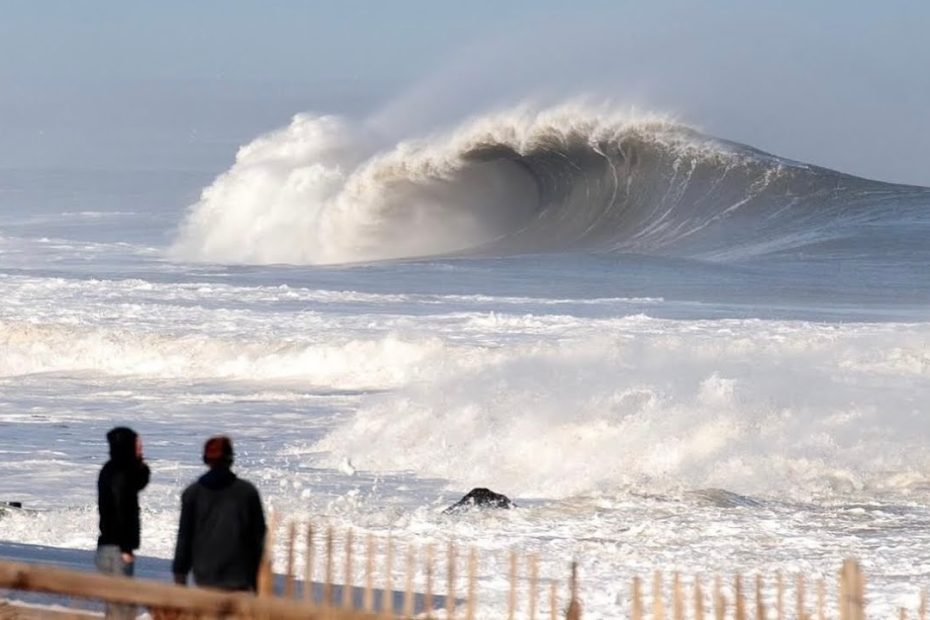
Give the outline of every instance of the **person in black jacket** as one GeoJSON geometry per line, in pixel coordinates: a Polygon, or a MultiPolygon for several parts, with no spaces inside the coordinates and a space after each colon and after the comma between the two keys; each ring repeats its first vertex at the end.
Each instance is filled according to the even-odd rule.
{"type": "MultiPolygon", "coordinates": [[[[95,561],[98,570],[106,574],[132,576],[134,571],[134,553],[140,544],[140,524],[138,494],[149,483],[150,471],[143,459],[141,438],[131,428],[117,427],[109,431],[106,436],[109,446],[110,459],[102,468],[98,477],[98,503],[100,532],[95,561]]],[[[135,607],[128,605],[107,605],[107,618],[131,618],[135,616],[135,607]]]]}
{"type": "Polygon", "coordinates": [[[261,500],[257,489],[250,483],[237,477],[230,469],[233,462],[232,442],[227,436],[215,436],[206,441],[202,460],[210,467],[209,471],[186,489],[182,496],[181,513],[175,554],[172,569],[176,584],[186,584],[188,573],[192,571],[195,583],[199,586],[228,590],[256,591],[258,570],[263,554],[266,526],[261,500]]]}

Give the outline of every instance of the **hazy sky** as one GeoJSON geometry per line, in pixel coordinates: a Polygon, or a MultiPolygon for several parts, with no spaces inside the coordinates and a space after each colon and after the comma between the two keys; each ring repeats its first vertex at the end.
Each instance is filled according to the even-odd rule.
{"type": "Polygon", "coordinates": [[[238,145],[306,110],[342,113],[371,121],[404,137],[527,98],[555,102],[587,94],[628,105],[670,112],[714,135],[746,143],[782,155],[880,179],[930,185],[930,2],[621,2],[386,1],[260,2],[165,0],[158,2],[5,0],[0,7],[0,168],[61,167],[193,168],[218,172],[227,166],[238,145]]]}

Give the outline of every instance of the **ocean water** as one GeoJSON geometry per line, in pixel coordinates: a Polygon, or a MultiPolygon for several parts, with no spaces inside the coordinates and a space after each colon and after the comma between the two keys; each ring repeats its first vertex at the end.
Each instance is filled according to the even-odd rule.
{"type": "Polygon", "coordinates": [[[307,519],[421,545],[455,540],[482,552],[482,617],[498,617],[507,600],[508,550],[540,555],[542,578],[565,580],[570,559],[578,559],[586,618],[616,618],[628,610],[628,577],[660,568],[688,573],[795,572],[832,579],[843,557],[858,556],[870,578],[870,603],[879,614],[914,605],[930,573],[930,190],[856,178],[707,136],[662,117],[562,105],[548,110],[519,108],[469,120],[443,133],[395,138],[342,118],[307,114],[241,148],[227,171],[1,170],[0,187],[0,501],[21,501],[28,509],[0,517],[0,539],[89,550],[96,544],[95,479],[106,454],[104,433],[118,423],[140,431],[154,476],[143,496],[143,554],[171,557],[181,489],[201,472],[198,455],[207,435],[227,432],[237,444],[237,471],[258,485],[268,506],[285,519],[307,519]],[[512,496],[518,510],[449,516],[441,510],[476,485],[512,496]]]}

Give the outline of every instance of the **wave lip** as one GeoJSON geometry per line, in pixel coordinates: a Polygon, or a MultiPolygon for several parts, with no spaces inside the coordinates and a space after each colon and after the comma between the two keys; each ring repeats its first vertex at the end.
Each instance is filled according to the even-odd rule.
{"type": "Polygon", "coordinates": [[[706,136],[666,117],[573,105],[565,105],[540,111],[524,107],[476,118],[445,134],[384,145],[370,135],[333,116],[296,115],[289,126],[242,147],[231,169],[218,177],[193,206],[171,251],[181,259],[213,262],[322,264],[455,254],[488,255],[560,251],[633,252],[727,260],[824,243],[861,234],[861,226],[915,217],[926,224],[930,190],[875,182],[769,155],[753,148],[706,136]]]}

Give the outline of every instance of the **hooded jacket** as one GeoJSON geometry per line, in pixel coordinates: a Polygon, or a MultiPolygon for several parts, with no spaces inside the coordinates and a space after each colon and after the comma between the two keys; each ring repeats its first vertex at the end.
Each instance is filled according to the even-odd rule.
{"type": "Polygon", "coordinates": [[[110,452],[110,459],[102,468],[98,478],[98,507],[100,518],[100,534],[97,545],[117,545],[123,553],[132,553],[140,545],[140,526],[138,494],[149,482],[150,472],[148,467],[136,454],[136,444],[137,434],[128,427],[116,427],[107,434],[110,452]]]}
{"type": "Polygon", "coordinates": [[[217,465],[183,492],[177,544],[172,569],[174,574],[182,580],[192,569],[196,585],[229,590],[256,590],[257,573],[263,552],[266,526],[259,492],[252,484],[239,478],[225,465],[217,465]]]}

